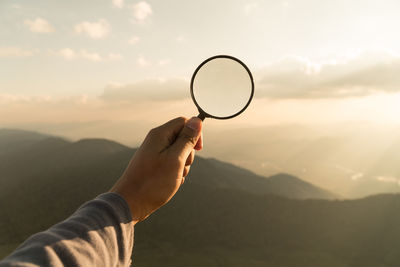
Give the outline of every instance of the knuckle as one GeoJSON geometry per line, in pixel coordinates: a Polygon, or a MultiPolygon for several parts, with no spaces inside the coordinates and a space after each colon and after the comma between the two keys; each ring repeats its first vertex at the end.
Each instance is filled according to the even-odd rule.
{"type": "Polygon", "coordinates": [[[157,127],[152,129],[151,129],[148,134],[149,137],[154,137],[158,136],[159,132],[159,128],[157,127]]]}
{"type": "Polygon", "coordinates": [[[173,125],[178,125],[176,124],[184,125],[187,119],[188,118],[186,118],[182,116],[181,116],[170,120],[164,124],[162,125],[161,126],[161,127],[165,127],[165,126],[169,127],[173,125]]]}
{"type": "Polygon", "coordinates": [[[187,118],[183,116],[180,116],[174,119],[179,122],[184,123],[188,120],[187,118]]]}
{"type": "Polygon", "coordinates": [[[171,120],[164,125],[184,125],[188,119],[186,117],[180,116],[178,117],[177,117],[171,120]]]}
{"type": "Polygon", "coordinates": [[[168,157],[168,166],[174,169],[181,169],[183,164],[182,163],[181,157],[180,155],[176,156],[172,155],[173,156],[168,157]]]}

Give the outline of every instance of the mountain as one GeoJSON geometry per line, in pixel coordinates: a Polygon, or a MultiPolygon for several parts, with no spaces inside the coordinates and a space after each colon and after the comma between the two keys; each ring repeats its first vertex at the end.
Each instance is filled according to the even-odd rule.
{"type": "MultiPolygon", "coordinates": [[[[114,180],[119,177],[135,150],[110,140],[102,139],[85,139],[75,142],[71,142],[62,138],[40,135],[36,142],[32,141],[25,146],[17,145],[18,149],[10,149],[10,152],[0,155],[0,172],[4,178],[0,179],[5,188],[11,184],[22,184],[37,183],[37,178],[45,182],[56,177],[60,180],[62,176],[71,183],[71,176],[80,181],[78,177],[85,177],[89,179],[102,179],[104,183],[111,185],[114,180]],[[118,166],[119,169],[108,170],[108,166],[118,166]]],[[[197,157],[187,180],[196,184],[200,183],[208,186],[222,188],[232,188],[258,194],[275,194],[293,198],[336,198],[336,195],[288,174],[281,174],[268,178],[253,173],[245,169],[214,159],[208,159],[197,157]]],[[[0,134],[0,143],[7,143],[8,139],[17,139],[6,134],[2,139],[0,134]]],[[[25,139],[32,140],[37,137],[38,133],[33,133],[30,139],[28,132],[23,132],[25,139]]],[[[13,131],[18,137],[18,131],[13,131]]]]}
{"type": "MultiPolygon", "coordinates": [[[[104,139],[85,139],[75,142],[56,137],[34,133],[13,131],[16,136],[11,134],[3,135],[0,139],[0,143],[6,144],[10,140],[17,140],[20,136],[29,141],[23,146],[15,141],[15,146],[8,146],[8,153],[0,153],[0,218],[9,218],[1,220],[0,227],[2,232],[1,239],[7,240],[7,236],[13,235],[18,240],[22,240],[32,233],[45,226],[63,219],[66,215],[71,213],[82,203],[109,189],[122,173],[136,150],[112,141],[104,139]],[[35,223],[26,226],[25,215],[35,219],[35,223]],[[51,214],[37,215],[52,209],[51,214]]],[[[281,174],[270,179],[255,174],[247,170],[216,160],[197,157],[185,184],[202,185],[212,188],[230,188],[256,194],[277,194],[293,198],[335,198],[334,194],[323,190],[289,175],[281,174]]]]}
{"type": "Polygon", "coordinates": [[[376,125],[365,123],[338,123],[336,124],[314,125],[291,125],[249,126],[245,128],[229,128],[224,126],[205,129],[205,139],[208,145],[204,155],[216,157],[250,170],[260,175],[267,176],[281,172],[289,173],[315,185],[320,186],[347,198],[357,198],[375,194],[396,192],[400,194],[400,168],[398,162],[400,154],[400,127],[386,124],[376,125]]]}
{"type": "Polygon", "coordinates": [[[204,159],[199,157],[195,161],[188,179],[191,183],[210,186],[216,188],[227,188],[240,190],[255,194],[274,194],[291,198],[303,199],[312,198],[333,199],[339,196],[315,186],[298,178],[288,174],[282,173],[271,176],[267,178],[256,174],[248,170],[235,166],[231,164],[214,159],[204,159]]]}
{"type": "MultiPolygon", "coordinates": [[[[134,266],[312,266],[399,266],[400,258],[396,248],[400,246],[400,216],[398,212],[400,205],[400,195],[382,195],[354,200],[330,200],[334,195],[290,175],[280,174],[266,178],[230,164],[216,160],[197,157],[186,182],[172,200],[145,221],[137,225],[135,231],[134,266]],[[329,199],[309,199],[319,196],[329,199]]],[[[5,255],[30,235],[45,229],[68,216],[82,203],[109,189],[123,171],[135,150],[105,139],[90,139],[74,142],[54,137],[45,137],[9,153],[10,157],[2,155],[0,169],[1,184],[0,189],[0,256],[5,255]]]]}
{"type": "Polygon", "coordinates": [[[20,148],[24,148],[46,138],[50,136],[38,133],[29,131],[18,130],[12,129],[0,129],[0,155],[8,153],[12,151],[18,150],[20,148]]]}
{"type": "Polygon", "coordinates": [[[135,230],[134,266],[172,266],[327,266],[337,267],[344,266],[400,266],[400,257],[397,249],[400,244],[400,215],[398,211],[400,204],[400,195],[380,195],[357,200],[298,200],[269,195],[257,195],[235,190],[207,188],[200,186],[184,188],[173,200],[143,223],[138,224],[135,230]]]}

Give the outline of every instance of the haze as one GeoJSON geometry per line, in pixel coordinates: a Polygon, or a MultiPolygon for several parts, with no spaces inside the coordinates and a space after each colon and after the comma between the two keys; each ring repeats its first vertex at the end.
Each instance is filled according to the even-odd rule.
{"type": "Polygon", "coordinates": [[[0,127],[33,130],[74,139],[86,137],[104,137],[130,145],[138,145],[149,129],[173,117],[197,115],[197,111],[189,96],[189,80],[194,70],[204,59],[217,54],[229,54],[239,58],[252,70],[255,80],[255,99],[246,112],[239,117],[228,121],[205,120],[205,155],[229,161],[263,174],[285,171],[344,195],[366,195],[377,184],[392,187],[381,191],[398,191],[400,173],[395,165],[397,137],[400,109],[400,45],[398,12],[400,5],[398,1],[251,1],[246,0],[200,1],[131,1],[125,0],[83,1],[19,1],[3,0],[0,5],[0,127]],[[367,178],[375,183],[364,190],[352,190],[354,181],[367,178]]]}

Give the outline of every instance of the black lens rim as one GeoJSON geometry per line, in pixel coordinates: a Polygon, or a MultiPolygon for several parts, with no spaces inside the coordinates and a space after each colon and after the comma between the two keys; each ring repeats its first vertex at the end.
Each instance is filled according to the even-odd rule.
{"type": "Polygon", "coordinates": [[[229,119],[237,116],[244,112],[250,104],[253,98],[254,94],[254,82],[253,77],[250,70],[249,69],[242,61],[232,56],[228,55],[216,55],[205,60],[197,67],[192,76],[190,85],[190,89],[191,97],[197,108],[200,114],[206,118],[211,118],[224,120],[225,119],[229,119]],[[233,60],[237,62],[243,66],[246,70],[250,78],[251,82],[251,93],[248,101],[244,107],[241,110],[234,114],[229,116],[223,117],[215,116],[208,113],[203,110],[197,102],[194,95],[193,88],[194,83],[196,75],[201,68],[201,67],[207,63],[212,60],[216,59],[218,58],[225,58],[233,60]]]}

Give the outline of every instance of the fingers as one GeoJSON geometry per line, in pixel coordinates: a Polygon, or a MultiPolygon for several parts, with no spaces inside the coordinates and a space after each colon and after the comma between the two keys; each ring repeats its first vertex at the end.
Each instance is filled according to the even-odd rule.
{"type": "Polygon", "coordinates": [[[184,117],[177,117],[167,122],[160,126],[159,127],[159,128],[175,130],[176,130],[178,134],[182,128],[185,124],[185,123],[188,119],[184,117]]]}
{"type": "Polygon", "coordinates": [[[188,119],[184,117],[178,117],[174,119],[173,119],[164,124],[159,127],[163,132],[164,135],[168,137],[169,144],[168,145],[172,144],[185,125],[188,119]]]}
{"type": "Polygon", "coordinates": [[[203,134],[201,131],[201,134],[197,142],[195,147],[193,148],[196,150],[200,151],[203,147],[203,134]]]}
{"type": "Polygon", "coordinates": [[[195,154],[195,150],[192,150],[192,151],[186,161],[185,166],[183,170],[182,179],[181,185],[185,182],[185,178],[188,174],[189,173],[191,164],[193,163],[195,154]]]}
{"type": "Polygon", "coordinates": [[[192,151],[189,155],[185,163],[185,166],[188,166],[192,164],[194,160],[195,154],[195,150],[192,150],[192,151]]]}
{"type": "Polygon", "coordinates": [[[183,117],[180,117],[173,119],[162,125],[151,130],[148,135],[147,138],[151,143],[156,145],[158,149],[163,149],[169,146],[173,143],[184,126],[187,120],[187,119],[183,117]]]}
{"type": "Polygon", "coordinates": [[[183,175],[182,175],[184,179],[186,176],[187,176],[190,170],[190,165],[186,166],[185,166],[183,171],[183,175]]]}
{"type": "Polygon", "coordinates": [[[182,159],[186,160],[191,152],[195,147],[200,137],[201,133],[202,126],[202,122],[198,117],[193,117],[187,121],[184,127],[183,127],[174,143],[171,145],[170,149],[172,153],[182,159]]]}

